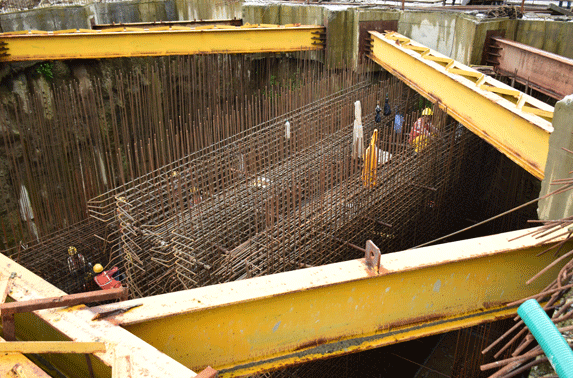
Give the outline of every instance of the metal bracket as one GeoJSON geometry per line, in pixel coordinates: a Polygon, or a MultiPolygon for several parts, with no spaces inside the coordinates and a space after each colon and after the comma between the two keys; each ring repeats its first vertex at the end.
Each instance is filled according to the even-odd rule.
{"type": "Polygon", "coordinates": [[[381,257],[381,253],[378,247],[369,239],[366,243],[365,263],[367,267],[372,270],[377,274],[379,273],[380,261],[381,257]]]}
{"type": "Polygon", "coordinates": [[[7,46],[9,45],[5,42],[3,41],[0,41],[0,57],[4,56],[8,56],[10,55],[8,52],[9,50],[7,46]]]}

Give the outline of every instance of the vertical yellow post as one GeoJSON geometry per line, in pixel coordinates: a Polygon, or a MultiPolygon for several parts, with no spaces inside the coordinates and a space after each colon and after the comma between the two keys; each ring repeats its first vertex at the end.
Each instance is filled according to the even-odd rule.
{"type": "Polygon", "coordinates": [[[370,145],[367,149],[364,155],[364,165],[362,175],[364,186],[368,188],[372,188],[376,185],[377,173],[378,153],[378,149],[376,146],[378,135],[378,131],[379,130],[375,129],[371,138],[370,145]]]}

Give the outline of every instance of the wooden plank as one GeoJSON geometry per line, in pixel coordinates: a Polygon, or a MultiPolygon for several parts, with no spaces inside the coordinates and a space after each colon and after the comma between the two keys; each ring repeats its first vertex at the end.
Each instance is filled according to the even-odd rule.
{"type": "Polygon", "coordinates": [[[66,353],[89,354],[97,352],[106,352],[106,346],[104,342],[87,342],[65,341],[29,341],[25,342],[11,341],[0,343],[0,353],[20,353],[24,354],[59,353],[66,353]]]}
{"type": "Polygon", "coordinates": [[[89,292],[62,296],[59,297],[45,298],[27,301],[15,302],[7,303],[0,305],[0,309],[2,316],[7,315],[51,308],[69,306],[109,300],[121,298],[124,299],[127,297],[128,290],[125,286],[117,289],[103,290],[89,292]]]}
{"type": "Polygon", "coordinates": [[[549,6],[548,8],[555,13],[556,13],[568,16],[573,16],[573,12],[558,6],[554,4],[549,4],[549,6]]]}

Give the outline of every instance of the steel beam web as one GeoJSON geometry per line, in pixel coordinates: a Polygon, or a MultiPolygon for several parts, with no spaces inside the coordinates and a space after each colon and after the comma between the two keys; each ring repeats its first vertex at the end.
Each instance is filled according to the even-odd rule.
{"type": "Polygon", "coordinates": [[[380,260],[379,272],[368,268],[363,259],[355,260],[140,299],[143,305],[113,319],[136,335],[190,368],[197,370],[209,365],[220,371],[220,376],[236,376],[280,368],[308,361],[355,352],[470,326],[515,315],[515,308],[507,308],[505,304],[536,293],[548,283],[561,267],[556,267],[531,285],[524,285],[524,280],[537,272],[553,259],[550,255],[536,256],[548,243],[530,236],[508,241],[528,232],[522,230],[502,234],[383,255],[380,260]]]}
{"type": "Polygon", "coordinates": [[[320,50],[324,48],[323,26],[284,25],[245,25],[238,27],[230,25],[212,25],[199,27],[165,26],[151,27],[147,29],[128,27],[103,30],[77,30],[8,32],[0,34],[0,62],[39,60],[85,59],[201,54],[247,53],[290,52],[308,50],[320,50]]]}

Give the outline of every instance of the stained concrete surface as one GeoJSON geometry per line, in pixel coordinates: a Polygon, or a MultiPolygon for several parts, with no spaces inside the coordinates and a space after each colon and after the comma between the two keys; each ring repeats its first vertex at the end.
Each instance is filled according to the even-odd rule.
{"type": "MultiPolygon", "coordinates": [[[[554,130],[549,139],[549,149],[545,171],[545,178],[543,181],[540,196],[544,196],[549,193],[560,187],[551,184],[552,180],[570,178],[569,172],[573,170],[573,154],[563,149],[564,148],[573,151],[573,114],[573,94],[556,103],[553,121],[554,130]]],[[[539,201],[538,214],[540,220],[552,220],[559,219],[573,215],[573,196],[571,190],[564,193],[550,196],[547,198],[539,201]]]]}

